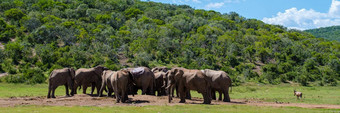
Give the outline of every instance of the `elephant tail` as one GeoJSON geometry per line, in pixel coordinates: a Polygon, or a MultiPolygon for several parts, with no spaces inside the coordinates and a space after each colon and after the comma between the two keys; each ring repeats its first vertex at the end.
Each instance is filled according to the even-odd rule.
{"type": "Polygon", "coordinates": [[[230,92],[232,92],[232,82],[230,82],[230,92]]]}
{"type": "MultiPolygon", "coordinates": [[[[118,94],[119,96],[118,91],[119,93],[118,88],[118,72],[116,76],[115,75],[115,80],[114,80],[115,82],[114,87],[116,97],[118,94]],[[116,93],[117,92],[117,95],[116,93]]],[[[115,98],[118,99],[120,97],[115,98]]]]}
{"type": "Polygon", "coordinates": [[[232,92],[232,81],[229,76],[229,80],[230,84],[229,86],[230,88],[230,92],[232,92]]]}
{"type": "Polygon", "coordinates": [[[51,83],[51,79],[53,78],[51,78],[54,72],[53,70],[50,74],[49,79],[49,86],[51,83]]]}

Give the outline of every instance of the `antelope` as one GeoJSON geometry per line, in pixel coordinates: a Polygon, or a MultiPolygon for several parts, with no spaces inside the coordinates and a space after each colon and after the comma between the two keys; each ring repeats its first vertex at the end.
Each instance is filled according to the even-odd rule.
{"type": "Polygon", "coordinates": [[[295,89],[294,92],[294,96],[297,96],[297,99],[301,98],[302,100],[302,92],[297,92],[295,89]]]}

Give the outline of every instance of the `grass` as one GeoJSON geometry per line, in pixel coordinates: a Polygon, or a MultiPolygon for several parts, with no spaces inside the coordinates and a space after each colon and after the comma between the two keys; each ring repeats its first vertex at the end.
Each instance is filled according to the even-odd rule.
{"type": "MultiPolygon", "coordinates": [[[[318,104],[331,104],[340,105],[340,86],[334,87],[326,86],[322,87],[318,86],[313,87],[293,86],[289,84],[273,85],[248,84],[247,84],[235,87],[232,88],[232,92],[230,94],[231,99],[243,99],[256,100],[274,102],[276,101],[281,102],[299,103],[318,104]],[[296,96],[293,96],[293,92],[294,88],[295,90],[303,92],[303,101],[296,100],[296,96]]],[[[46,96],[48,91],[48,85],[46,84],[26,85],[28,84],[16,84],[0,83],[0,98],[12,97],[35,96],[46,96]]],[[[65,96],[65,89],[63,86],[59,86],[56,91],[56,96],[65,96]]],[[[196,91],[192,91],[192,97],[202,97],[202,95],[197,93],[196,91]]],[[[88,94],[91,88],[88,88],[88,94]]],[[[82,93],[79,90],[78,93],[82,93]]]]}
{"type": "MultiPolygon", "coordinates": [[[[233,86],[232,91],[230,94],[231,99],[240,99],[257,100],[271,102],[277,102],[275,101],[282,102],[297,103],[318,104],[329,104],[340,105],[340,87],[338,86],[334,87],[328,86],[322,86],[324,87],[318,86],[309,87],[299,86],[294,86],[289,84],[273,85],[250,84],[243,84],[245,85],[234,87],[233,86]],[[293,93],[294,89],[303,93],[303,99],[301,100],[297,100],[295,95],[294,97],[293,93]]],[[[201,95],[196,92],[191,93],[193,97],[202,97],[201,95]]],[[[215,95],[218,97],[218,94],[215,95]]]]}
{"type": "MultiPolygon", "coordinates": [[[[157,112],[161,113],[176,112],[202,112],[207,113],[230,112],[248,113],[252,112],[271,113],[273,112],[278,113],[306,112],[310,113],[317,112],[340,112],[340,109],[316,109],[293,107],[277,107],[259,106],[237,105],[187,105],[165,106],[121,106],[107,107],[85,106],[75,106],[71,107],[61,106],[47,106],[23,105],[25,106],[5,107],[0,107],[0,113],[9,113],[16,112],[20,113],[35,112],[49,112],[54,111],[66,113],[71,112],[69,113],[97,112],[95,113],[108,112],[124,112],[128,113],[133,112],[150,112],[154,113],[157,112]]],[[[340,104],[340,92],[339,87],[311,87],[293,86],[288,84],[274,85],[245,84],[244,85],[231,88],[233,89],[230,95],[232,99],[249,99],[267,101],[275,101],[295,103],[329,104],[340,104]],[[303,92],[304,96],[303,101],[297,101],[295,96],[293,96],[293,90],[295,89],[303,92]]],[[[16,97],[29,96],[46,96],[48,91],[47,84],[38,84],[34,85],[20,84],[16,84],[0,83],[0,98],[16,97]]],[[[56,93],[57,96],[61,96],[65,95],[65,88],[61,86],[57,88],[56,93]]],[[[192,95],[194,97],[200,97],[202,96],[193,90],[192,95]]],[[[88,88],[89,93],[90,88],[88,88]]]]}
{"type": "Polygon", "coordinates": [[[295,113],[293,112],[302,113],[325,112],[340,112],[340,109],[310,109],[306,108],[288,107],[272,107],[258,106],[236,105],[180,105],[175,106],[141,106],[143,107],[135,106],[125,106],[105,107],[83,106],[66,107],[62,106],[27,106],[5,107],[0,107],[0,113],[10,113],[15,112],[19,113],[36,112],[42,112],[42,113],[46,112],[50,113],[51,111],[55,111],[63,113],[75,113],[94,112],[96,113],[113,112],[136,113],[134,112],[153,113],[185,113],[192,112],[215,113],[224,112],[222,113],[229,112],[250,113],[254,112],[259,113],[257,112],[264,113],[295,113]]]}

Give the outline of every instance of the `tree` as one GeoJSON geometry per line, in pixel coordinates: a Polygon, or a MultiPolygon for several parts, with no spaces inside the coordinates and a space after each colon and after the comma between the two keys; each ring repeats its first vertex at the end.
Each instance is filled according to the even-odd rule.
{"type": "Polygon", "coordinates": [[[4,12],[4,16],[8,19],[20,20],[24,15],[25,17],[25,14],[20,10],[15,8],[11,8],[13,9],[10,9],[4,12]]]}

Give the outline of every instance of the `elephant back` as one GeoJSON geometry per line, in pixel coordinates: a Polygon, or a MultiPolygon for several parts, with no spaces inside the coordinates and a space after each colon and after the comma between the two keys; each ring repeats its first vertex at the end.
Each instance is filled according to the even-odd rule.
{"type": "Polygon", "coordinates": [[[144,74],[145,72],[145,68],[141,67],[137,67],[139,68],[135,68],[131,69],[130,73],[135,77],[137,78],[144,74]]]}

